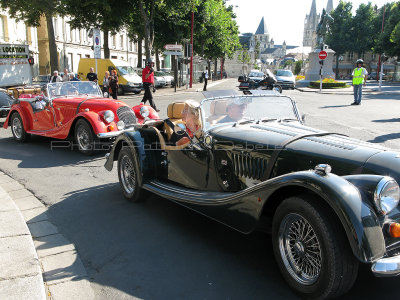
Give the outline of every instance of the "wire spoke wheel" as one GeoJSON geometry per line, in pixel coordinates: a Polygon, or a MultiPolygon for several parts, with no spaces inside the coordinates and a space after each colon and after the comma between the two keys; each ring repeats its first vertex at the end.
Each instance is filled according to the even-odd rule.
{"type": "Polygon", "coordinates": [[[133,162],[130,157],[126,154],[124,154],[121,158],[120,164],[120,168],[119,173],[120,171],[121,182],[125,191],[130,194],[134,192],[136,187],[136,173],[135,168],[133,162]]]}
{"type": "Polygon", "coordinates": [[[290,213],[283,218],[279,230],[279,248],[282,259],[287,270],[294,279],[299,283],[303,285],[312,285],[319,277],[321,271],[322,261],[320,242],[312,226],[308,221],[298,214],[290,213]]]}
{"type": "Polygon", "coordinates": [[[84,126],[79,126],[77,130],[77,141],[80,148],[80,149],[85,150],[90,150],[91,148],[91,146],[89,134],[87,130],[84,126]]]}
{"type": "Polygon", "coordinates": [[[12,121],[12,132],[13,132],[16,139],[21,139],[22,137],[23,130],[23,126],[21,121],[20,118],[16,117],[14,117],[12,121]]]}

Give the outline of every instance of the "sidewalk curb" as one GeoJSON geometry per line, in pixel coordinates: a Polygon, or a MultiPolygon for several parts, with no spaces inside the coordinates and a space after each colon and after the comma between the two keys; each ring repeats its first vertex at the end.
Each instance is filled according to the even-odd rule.
{"type": "MultiPolygon", "coordinates": [[[[400,95],[400,91],[397,92],[393,91],[381,91],[381,92],[373,90],[365,89],[363,89],[363,94],[382,95],[400,95]]],[[[323,89],[322,94],[342,95],[353,95],[353,90],[331,90],[323,89]]],[[[311,93],[319,93],[319,89],[303,88],[294,88],[297,90],[302,92],[311,93]]]]}
{"type": "Polygon", "coordinates": [[[51,299],[55,300],[62,299],[95,299],[86,270],[79,257],[74,245],[58,232],[57,228],[48,220],[47,209],[34,195],[9,176],[0,171],[0,240],[4,240],[0,244],[0,299],[19,299],[40,300],[51,299]]]}

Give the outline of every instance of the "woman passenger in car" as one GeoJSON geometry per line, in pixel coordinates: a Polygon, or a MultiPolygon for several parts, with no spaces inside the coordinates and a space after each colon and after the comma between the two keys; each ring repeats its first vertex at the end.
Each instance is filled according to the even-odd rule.
{"type": "Polygon", "coordinates": [[[200,114],[199,103],[195,101],[191,100],[186,100],[184,105],[184,109],[182,111],[182,120],[186,126],[186,131],[181,134],[174,132],[171,136],[170,142],[178,146],[184,145],[190,142],[189,136],[192,139],[201,128],[200,114]]]}

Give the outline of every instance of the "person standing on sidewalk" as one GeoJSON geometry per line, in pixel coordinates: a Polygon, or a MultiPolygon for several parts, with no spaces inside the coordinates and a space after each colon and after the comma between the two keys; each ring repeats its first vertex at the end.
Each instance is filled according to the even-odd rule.
{"type": "Polygon", "coordinates": [[[365,87],[368,73],[364,67],[363,66],[363,61],[362,59],[358,59],[356,63],[357,67],[353,70],[352,75],[353,79],[352,81],[354,93],[354,102],[350,104],[353,105],[359,105],[361,104],[362,92],[362,88],[363,84],[365,87]]]}
{"type": "Polygon", "coordinates": [[[117,100],[118,88],[118,78],[117,71],[114,69],[113,69],[109,78],[109,86],[111,90],[111,94],[113,99],[117,100]]]}
{"type": "Polygon", "coordinates": [[[98,78],[96,73],[94,72],[94,68],[92,67],[91,66],[90,71],[91,72],[87,73],[86,79],[89,81],[93,81],[97,83],[98,82],[98,78]]]}
{"type": "Polygon", "coordinates": [[[154,86],[154,63],[153,61],[150,57],[147,61],[146,67],[143,69],[142,74],[142,80],[145,92],[144,91],[144,96],[141,102],[145,104],[148,100],[150,104],[151,107],[158,112],[159,112],[153,100],[152,90],[152,86],[154,86]]]}
{"type": "Polygon", "coordinates": [[[208,67],[206,67],[205,71],[203,71],[204,84],[203,91],[207,91],[207,84],[209,75],[208,72],[208,67]]]}

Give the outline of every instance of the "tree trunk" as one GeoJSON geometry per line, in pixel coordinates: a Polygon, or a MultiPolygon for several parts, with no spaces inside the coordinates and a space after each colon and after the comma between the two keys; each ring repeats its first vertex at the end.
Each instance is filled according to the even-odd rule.
{"type": "Polygon", "coordinates": [[[154,11],[154,0],[151,0],[147,3],[150,7],[150,9],[143,3],[143,0],[139,0],[139,8],[141,12],[143,24],[144,24],[144,33],[145,47],[145,51],[146,59],[152,58],[151,57],[151,55],[154,37],[153,15],[154,11]],[[150,18],[148,15],[148,11],[150,10],[150,18]]]}
{"type": "Polygon", "coordinates": [[[109,59],[110,57],[109,40],[109,31],[107,30],[105,30],[103,31],[104,35],[104,40],[103,44],[104,52],[104,58],[109,59]]]}
{"type": "Polygon", "coordinates": [[[160,62],[159,55],[159,51],[156,47],[155,49],[155,53],[156,63],[156,69],[159,70],[160,70],[160,62]]]}
{"type": "Polygon", "coordinates": [[[217,80],[217,58],[215,58],[214,61],[214,73],[213,80],[217,80]]]}
{"type": "Polygon", "coordinates": [[[335,78],[336,80],[339,79],[339,54],[336,54],[336,74],[335,78]]]}
{"type": "Polygon", "coordinates": [[[57,47],[55,39],[54,30],[53,24],[51,16],[46,15],[46,19],[48,35],[49,43],[50,64],[51,70],[51,75],[56,69],[58,72],[59,68],[59,64],[57,51],[57,47]]]}
{"type": "Polygon", "coordinates": [[[141,37],[139,38],[138,39],[138,58],[137,67],[140,68],[142,67],[142,61],[143,53],[142,44],[143,38],[141,37]]]}

